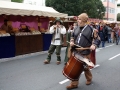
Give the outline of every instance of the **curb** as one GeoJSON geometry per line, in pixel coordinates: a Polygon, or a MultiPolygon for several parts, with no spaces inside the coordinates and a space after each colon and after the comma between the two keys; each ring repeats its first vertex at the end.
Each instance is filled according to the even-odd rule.
{"type": "MultiPolygon", "coordinates": [[[[4,58],[0,59],[0,63],[3,62],[14,60],[21,59],[29,57],[35,56],[43,54],[45,54],[49,51],[43,51],[39,52],[33,53],[21,55],[9,58],[4,58]]],[[[61,51],[65,50],[66,48],[67,47],[62,47],[61,51]]]]}

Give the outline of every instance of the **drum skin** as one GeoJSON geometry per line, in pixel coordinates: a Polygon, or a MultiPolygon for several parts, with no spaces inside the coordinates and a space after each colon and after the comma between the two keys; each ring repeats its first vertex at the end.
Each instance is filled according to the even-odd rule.
{"type": "Polygon", "coordinates": [[[64,76],[73,81],[75,80],[79,80],[79,78],[84,69],[83,62],[79,60],[72,55],[71,54],[70,58],[64,68],[62,72],[64,76]]]}

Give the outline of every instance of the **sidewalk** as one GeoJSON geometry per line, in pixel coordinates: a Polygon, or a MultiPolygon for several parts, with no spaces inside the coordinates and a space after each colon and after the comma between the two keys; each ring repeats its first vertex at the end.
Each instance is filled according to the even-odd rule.
{"type": "MultiPolygon", "coordinates": [[[[33,53],[21,55],[9,58],[4,58],[0,59],[0,63],[3,62],[10,61],[11,60],[15,60],[19,59],[24,58],[35,56],[42,54],[45,54],[49,51],[43,51],[39,52],[33,53]]],[[[65,50],[66,48],[67,47],[62,47],[61,51],[62,50],[65,50]]]]}

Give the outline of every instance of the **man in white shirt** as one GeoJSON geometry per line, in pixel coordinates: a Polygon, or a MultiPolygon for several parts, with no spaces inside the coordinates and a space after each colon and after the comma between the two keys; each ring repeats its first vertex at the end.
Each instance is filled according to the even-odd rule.
{"type": "Polygon", "coordinates": [[[58,66],[61,62],[61,58],[60,53],[61,55],[61,49],[63,42],[63,34],[66,34],[66,29],[62,24],[62,22],[58,19],[54,21],[54,25],[50,27],[50,33],[53,34],[53,35],[50,47],[49,47],[47,59],[44,61],[44,64],[49,64],[51,60],[51,56],[55,50],[56,49],[57,62],[56,63],[58,66]]]}

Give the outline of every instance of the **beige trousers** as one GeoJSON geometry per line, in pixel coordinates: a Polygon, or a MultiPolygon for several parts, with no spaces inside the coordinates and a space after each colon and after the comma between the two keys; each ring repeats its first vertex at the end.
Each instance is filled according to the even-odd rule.
{"type": "MultiPolygon", "coordinates": [[[[85,77],[87,81],[91,81],[92,79],[92,74],[89,68],[90,67],[86,67],[85,69],[84,67],[84,71],[85,77]]],[[[77,81],[71,81],[71,84],[74,85],[78,85],[79,84],[79,80],[77,81]]],[[[87,55],[84,57],[90,59],[90,54],[88,55],[87,55]]]]}
{"type": "MultiPolygon", "coordinates": [[[[92,74],[89,68],[85,68],[84,71],[85,77],[87,81],[91,81],[92,79],[92,74]]],[[[71,81],[71,85],[78,85],[79,84],[79,80],[77,81],[71,81]]]]}

